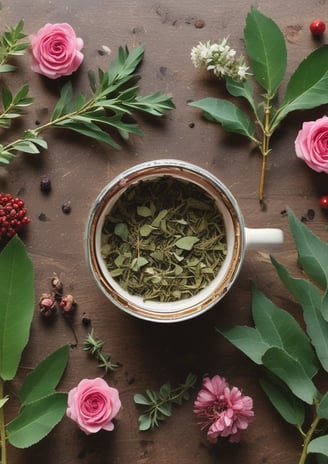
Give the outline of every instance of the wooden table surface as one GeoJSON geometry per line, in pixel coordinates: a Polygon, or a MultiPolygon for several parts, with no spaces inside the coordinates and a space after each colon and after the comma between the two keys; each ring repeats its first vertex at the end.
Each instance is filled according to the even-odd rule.
{"type": "MultiPolygon", "coordinates": [[[[99,290],[88,269],[85,257],[84,233],[89,212],[97,195],[106,184],[123,170],[145,161],[168,158],[185,160],[207,169],[225,183],[238,200],[248,227],[279,227],[285,232],[284,247],[272,253],[292,271],[296,268],[296,255],[286,216],[281,212],[290,207],[299,218],[314,210],[315,216],[307,225],[326,241],[328,219],[318,205],[319,195],[328,194],[327,176],[314,173],[295,156],[294,141],[303,120],[315,119],[324,114],[325,108],[291,114],[284,122],[274,138],[267,168],[266,210],[260,208],[257,195],[261,160],[244,138],[228,135],[220,126],[205,121],[198,110],[187,105],[188,101],[222,94],[222,84],[196,71],[190,60],[190,49],[200,41],[215,40],[230,36],[230,43],[243,54],[243,32],[246,16],[253,2],[246,0],[161,1],[143,0],[33,0],[2,0],[0,13],[1,29],[24,18],[26,34],[34,33],[47,22],[69,22],[84,41],[84,63],[73,78],[74,89],[87,91],[87,70],[106,69],[119,46],[145,45],[145,56],[140,70],[140,94],[162,91],[172,95],[176,108],[161,119],[136,117],[144,133],[143,138],[133,137],[118,151],[99,143],[64,132],[50,130],[45,136],[50,148],[39,155],[20,155],[5,169],[1,167],[0,190],[24,197],[32,221],[24,235],[24,241],[34,266],[36,296],[47,290],[54,271],[63,280],[66,289],[76,297],[78,307],[73,326],[79,342],[71,351],[69,365],[60,386],[62,392],[71,389],[83,378],[92,378],[104,374],[83,350],[83,342],[90,329],[82,324],[83,315],[89,317],[95,336],[105,341],[105,349],[122,366],[105,378],[109,383],[119,389],[123,406],[117,419],[114,431],[87,436],[65,417],[47,438],[28,449],[20,450],[9,447],[9,464],[25,464],[35,462],[70,464],[192,464],[259,464],[268,463],[293,464],[298,462],[301,443],[296,430],[284,423],[268,402],[257,381],[257,367],[215,331],[215,327],[239,324],[251,324],[250,306],[251,302],[250,281],[254,280],[262,291],[280,306],[300,317],[300,309],[282,286],[264,250],[248,251],[237,281],[226,297],[204,315],[187,321],[171,324],[153,323],[132,317],[113,306],[99,290]],[[204,374],[219,374],[254,398],[255,420],[238,444],[231,445],[223,440],[216,445],[209,444],[192,411],[197,389],[193,390],[190,400],[175,408],[172,416],[155,431],[138,432],[138,410],[133,400],[134,394],[149,388],[156,390],[169,379],[173,383],[181,383],[190,371],[199,377],[197,388],[204,374]],[[44,173],[52,179],[52,192],[48,195],[42,194],[38,185],[44,173]],[[62,214],[62,204],[71,201],[71,214],[62,214]],[[196,20],[203,20],[203,27],[196,27],[196,20]],[[112,49],[112,55],[103,52],[112,49]]],[[[291,0],[270,2],[258,0],[255,7],[276,21],[286,37],[289,76],[303,58],[318,45],[309,32],[309,24],[316,17],[328,18],[324,1],[291,0]]],[[[22,120],[2,136],[12,140],[20,136],[23,129],[46,121],[59,95],[57,85],[30,71],[30,54],[26,53],[17,72],[1,79],[13,86],[28,82],[35,100],[22,120]]],[[[45,324],[36,308],[29,343],[24,353],[18,376],[8,387],[13,396],[24,376],[46,355],[64,344],[75,342],[71,329],[60,315],[50,324],[45,324]]],[[[8,418],[16,413],[14,401],[7,409],[8,418]]]]}

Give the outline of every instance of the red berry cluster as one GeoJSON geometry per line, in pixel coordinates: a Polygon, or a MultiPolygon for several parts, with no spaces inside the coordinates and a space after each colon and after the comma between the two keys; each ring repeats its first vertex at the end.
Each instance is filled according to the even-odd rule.
{"type": "Polygon", "coordinates": [[[27,210],[24,201],[17,197],[13,197],[10,193],[4,194],[0,193],[0,240],[6,238],[10,238],[17,232],[26,224],[30,223],[30,219],[26,216],[27,210]]]}

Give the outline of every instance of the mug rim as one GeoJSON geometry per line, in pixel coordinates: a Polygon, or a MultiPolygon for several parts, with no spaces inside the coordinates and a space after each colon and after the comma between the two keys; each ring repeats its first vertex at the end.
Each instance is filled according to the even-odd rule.
{"type": "Polygon", "coordinates": [[[124,171],[107,183],[98,195],[89,214],[85,234],[86,257],[89,269],[97,285],[105,296],[118,308],[138,318],[155,322],[173,322],[190,319],[205,312],[216,304],[229,290],[237,278],[244,258],[245,250],[245,229],[244,220],[239,206],[235,198],[227,186],[207,170],[188,162],[172,159],[160,159],[138,164],[124,171]],[[231,258],[227,265],[227,270],[219,282],[213,285],[214,289],[208,288],[212,283],[199,292],[196,296],[175,302],[167,303],[151,302],[147,305],[136,303],[137,298],[121,289],[119,285],[115,283],[113,278],[106,276],[99,259],[99,246],[97,246],[97,233],[102,226],[101,220],[106,212],[106,208],[111,200],[115,201],[129,186],[141,180],[166,176],[171,176],[195,183],[213,197],[216,202],[221,201],[228,214],[224,220],[231,221],[234,233],[231,258]],[[159,306],[166,311],[153,310],[151,306],[159,306]]]}

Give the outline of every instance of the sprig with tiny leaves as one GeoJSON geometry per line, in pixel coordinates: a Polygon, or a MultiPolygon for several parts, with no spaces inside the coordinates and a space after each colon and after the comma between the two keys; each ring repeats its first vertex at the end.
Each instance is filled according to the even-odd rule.
{"type": "Polygon", "coordinates": [[[22,42],[27,36],[23,31],[24,26],[24,22],[22,19],[15,27],[9,26],[8,25],[7,29],[0,38],[0,73],[13,71],[17,68],[15,65],[7,63],[9,57],[19,56],[23,55],[25,51],[29,46],[29,42],[22,42]]]}
{"type": "MultiPolygon", "coordinates": [[[[92,70],[88,73],[91,95],[89,96],[82,92],[75,95],[70,80],[61,88],[60,96],[49,121],[33,129],[29,129],[24,132],[22,137],[5,145],[0,145],[0,164],[7,165],[14,159],[18,152],[33,154],[39,154],[41,149],[47,149],[48,145],[42,134],[50,128],[66,129],[107,144],[118,150],[121,146],[106,129],[117,131],[120,137],[124,140],[129,139],[130,134],[142,136],[143,132],[133,118],[133,112],[137,111],[149,114],[156,117],[163,116],[165,112],[176,108],[171,97],[161,92],[157,92],[143,96],[138,95],[139,87],[134,84],[139,77],[135,72],[144,57],[144,46],[141,45],[130,51],[127,47],[119,47],[118,55],[111,63],[107,71],[99,69],[97,75],[92,70]]],[[[16,117],[24,106],[31,104],[33,100],[26,96],[29,90],[26,84],[14,98],[8,90],[3,93],[2,97],[4,120],[11,118],[16,117]]]]}
{"type": "Polygon", "coordinates": [[[163,384],[158,392],[148,389],[142,394],[139,393],[134,395],[134,402],[139,405],[143,406],[144,410],[143,413],[139,417],[139,430],[144,431],[158,427],[160,422],[163,421],[172,414],[172,405],[174,404],[181,405],[184,400],[188,400],[190,395],[190,390],[194,387],[197,380],[196,375],[189,373],[184,383],[181,384],[174,388],[173,389],[170,382],[163,384]]]}
{"type": "Polygon", "coordinates": [[[105,373],[116,370],[119,366],[119,364],[113,363],[111,360],[111,355],[103,353],[104,341],[95,338],[92,330],[87,336],[84,342],[84,346],[83,350],[89,353],[94,358],[99,361],[98,367],[105,369],[105,373]]]}

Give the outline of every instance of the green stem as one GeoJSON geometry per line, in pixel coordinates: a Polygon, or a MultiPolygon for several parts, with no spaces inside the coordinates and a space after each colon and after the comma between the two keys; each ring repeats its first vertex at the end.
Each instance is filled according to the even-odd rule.
{"type": "Polygon", "coordinates": [[[302,453],[298,464],[305,464],[307,456],[307,454],[308,446],[310,442],[318,424],[320,420],[320,417],[316,415],[316,416],[309,429],[305,436],[303,446],[302,453]]]}
{"type": "Polygon", "coordinates": [[[270,127],[270,116],[271,110],[270,99],[271,98],[267,97],[266,101],[264,117],[263,138],[261,149],[262,157],[262,163],[260,180],[259,193],[259,199],[262,203],[264,196],[264,192],[265,178],[266,170],[267,156],[270,150],[270,140],[271,136],[270,127]]]}
{"type": "MultiPolygon", "coordinates": [[[[4,409],[3,405],[0,409],[0,464],[7,464],[6,444],[5,423],[4,413],[4,409]]],[[[0,398],[1,400],[4,396],[4,383],[2,379],[0,377],[0,398]]]]}

